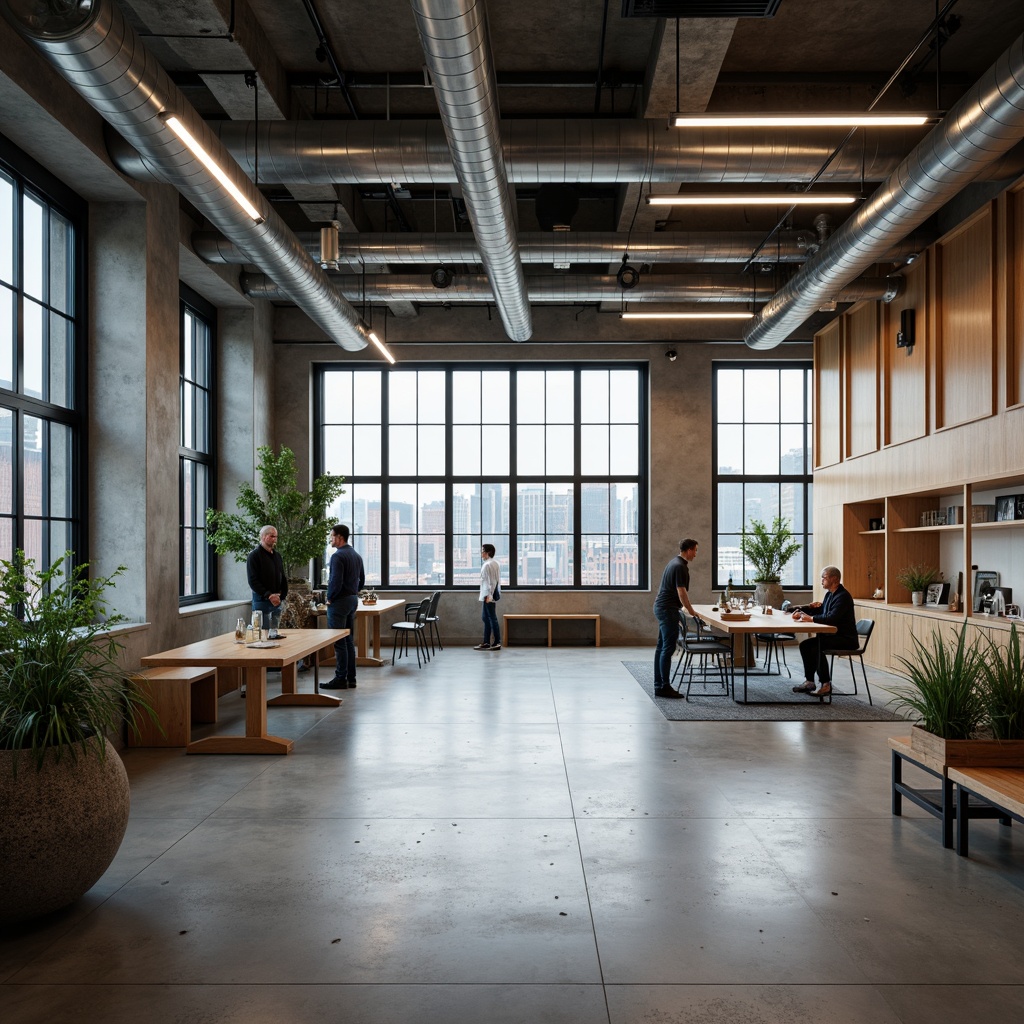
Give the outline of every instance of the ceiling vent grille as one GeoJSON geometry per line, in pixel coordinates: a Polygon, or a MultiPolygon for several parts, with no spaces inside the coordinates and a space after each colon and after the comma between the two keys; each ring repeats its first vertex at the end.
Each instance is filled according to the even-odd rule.
{"type": "Polygon", "coordinates": [[[782,0],[622,0],[622,18],[656,17],[673,19],[680,18],[769,18],[775,15],[782,0]]]}

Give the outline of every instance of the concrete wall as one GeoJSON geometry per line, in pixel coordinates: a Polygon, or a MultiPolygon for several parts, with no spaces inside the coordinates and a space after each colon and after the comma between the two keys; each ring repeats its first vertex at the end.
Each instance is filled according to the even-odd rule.
{"type": "MultiPolygon", "coordinates": [[[[650,531],[650,583],[657,588],[664,565],[677,553],[679,539],[692,535],[702,543],[691,569],[691,590],[695,603],[712,599],[711,578],[712,501],[711,418],[712,366],[716,360],[810,359],[810,346],[791,346],[758,354],[741,345],[672,345],[664,343],[604,344],[598,349],[576,345],[490,343],[484,346],[467,341],[462,322],[449,321],[462,340],[456,345],[403,343],[394,347],[400,361],[437,360],[610,360],[647,361],[650,366],[650,520],[640,528],[650,531]],[[676,347],[679,359],[671,363],[664,355],[668,347],[676,347]]],[[[601,613],[603,644],[652,643],[656,637],[650,590],[585,592],[505,590],[498,613],[562,610],[601,613]]],[[[300,466],[309,465],[312,459],[310,421],[314,362],[352,363],[354,357],[331,345],[277,345],[274,377],[278,443],[293,448],[300,466]]],[[[442,597],[443,636],[455,643],[478,643],[480,609],[474,593],[454,592],[442,597]]],[[[410,590],[395,594],[419,600],[420,595],[410,590]]],[[[589,635],[591,626],[580,624],[579,635],[589,635]]],[[[416,323],[405,322],[403,332],[412,333],[416,323]]],[[[574,318],[563,309],[558,313],[570,323],[574,318]]]]}

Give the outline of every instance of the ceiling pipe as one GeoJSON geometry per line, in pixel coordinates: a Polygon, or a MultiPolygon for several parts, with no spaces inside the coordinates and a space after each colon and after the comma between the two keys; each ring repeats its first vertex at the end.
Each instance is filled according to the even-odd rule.
{"type": "Polygon", "coordinates": [[[493,288],[495,303],[508,337],[516,341],[527,341],[532,333],[532,320],[516,236],[516,220],[502,151],[496,80],[490,50],[484,0],[411,0],[421,44],[432,82],[453,164],[480,253],[480,259],[493,288]]]}
{"type": "MultiPolygon", "coordinates": [[[[337,249],[332,251],[332,259],[352,267],[403,264],[480,264],[480,251],[469,233],[351,233],[337,235],[337,249]]],[[[670,232],[630,233],[628,254],[635,263],[744,263],[763,238],[762,232],[670,232]]],[[[525,264],[583,263],[607,263],[620,257],[626,246],[626,235],[614,232],[519,232],[518,239],[520,257],[525,264]]],[[[782,232],[762,254],[759,264],[802,263],[820,246],[819,234],[810,229],[782,232]]],[[[193,232],[192,245],[196,254],[207,263],[242,264],[248,262],[240,250],[216,232],[193,232]]],[[[883,262],[894,262],[918,253],[926,243],[919,238],[910,238],[889,249],[883,262]]],[[[315,259],[321,260],[319,232],[297,232],[297,237],[315,259]]]]}
{"type": "Polygon", "coordinates": [[[753,349],[770,349],[781,343],[826,301],[829,295],[872,265],[890,246],[916,228],[977,177],[982,170],[1024,138],[1024,36],[1020,37],[949,111],[942,122],[901,163],[865,204],[837,230],[812,259],[768,302],[753,325],[746,330],[744,340],[753,349]]]}
{"type": "MultiPolygon", "coordinates": [[[[667,131],[663,120],[619,119],[496,120],[496,134],[508,181],[514,184],[675,182],[752,184],[800,182],[816,172],[845,136],[843,129],[694,129],[667,131]]],[[[261,181],[271,184],[359,184],[397,181],[407,185],[446,185],[458,180],[444,129],[437,121],[212,121],[211,126],[241,166],[251,174],[258,149],[261,181]]],[[[864,130],[858,136],[858,146],[846,147],[820,177],[823,182],[879,181],[888,175],[923,134],[919,129],[864,130]]],[[[109,140],[112,161],[126,174],[141,181],[154,176],[145,159],[117,138],[109,140]]],[[[1008,165],[993,168],[992,177],[999,181],[1024,173],[1024,152],[1008,165]]]]}
{"type": "MultiPolygon", "coordinates": [[[[642,275],[638,286],[624,294],[615,275],[576,275],[552,273],[525,277],[530,303],[591,303],[625,299],[629,304],[657,302],[745,303],[764,302],[769,296],[767,290],[760,296],[756,296],[756,278],[733,275],[642,275]]],[[[447,287],[438,289],[431,281],[430,275],[341,275],[331,278],[341,294],[352,300],[382,303],[396,300],[439,304],[490,303],[495,300],[488,279],[482,275],[455,275],[447,287]]],[[[844,303],[867,300],[888,302],[897,297],[903,285],[902,277],[861,278],[830,296],[831,300],[844,303]]],[[[251,297],[275,301],[287,298],[264,275],[243,273],[240,278],[243,291],[251,297]]]]}
{"type": "Polygon", "coordinates": [[[112,0],[85,0],[77,4],[40,4],[31,0],[6,0],[15,26],[57,69],[76,90],[160,172],[161,179],[173,185],[257,266],[337,344],[351,351],[360,351],[369,343],[368,332],[355,310],[339,296],[319,267],[172,82],[112,0]],[[165,119],[172,113],[213,159],[262,220],[254,220],[168,126],[165,119]]]}

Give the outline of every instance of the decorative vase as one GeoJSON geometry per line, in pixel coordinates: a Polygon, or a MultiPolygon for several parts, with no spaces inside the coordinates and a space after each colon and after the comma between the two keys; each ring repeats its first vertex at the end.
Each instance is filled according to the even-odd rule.
{"type": "Polygon", "coordinates": [[[8,924],[55,911],[77,900],[97,882],[117,854],[127,828],[130,806],[130,790],[125,768],[115,749],[107,741],[105,756],[75,748],[76,761],[65,748],[58,762],[55,749],[46,751],[43,769],[37,771],[30,751],[0,750],[0,884],[0,923],[8,924]],[[18,755],[16,777],[11,762],[18,755]]]}
{"type": "Polygon", "coordinates": [[[924,602],[924,591],[914,591],[911,595],[913,606],[921,606],[924,602]]]}
{"type": "Polygon", "coordinates": [[[784,600],[784,593],[781,584],[777,582],[756,582],[753,597],[755,606],[760,607],[770,606],[774,608],[780,608],[784,600]]]}

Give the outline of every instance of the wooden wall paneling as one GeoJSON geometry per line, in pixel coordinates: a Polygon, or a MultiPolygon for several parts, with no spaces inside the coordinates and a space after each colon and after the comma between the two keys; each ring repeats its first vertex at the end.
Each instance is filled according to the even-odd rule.
{"type": "Polygon", "coordinates": [[[993,207],[989,205],[935,246],[936,356],[935,360],[936,428],[942,429],[990,416],[995,412],[996,322],[996,303],[993,207]]]}
{"type": "Polygon", "coordinates": [[[870,519],[884,517],[884,501],[851,504],[845,505],[843,527],[844,539],[842,561],[835,563],[841,565],[844,585],[855,598],[870,598],[877,587],[884,587],[885,530],[869,531],[870,519]]]}
{"type": "Polygon", "coordinates": [[[815,391],[814,427],[815,433],[815,466],[820,467],[838,464],[841,458],[841,317],[833,322],[816,336],[814,365],[815,391]]]}
{"type": "Polygon", "coordinates": [[[879,374],[880,302],[863,302],[844,314],[844,398],[845,456],[849,458],[877,451],[879,447],[879,423],[880,385],[879,374]]]}
{"type": "Polygon", "coordinates": [[[1022,284],[1024,272],[1024,186],[1008,192],[1006,207],[1006,245],[1004,250],[1000,276],[1007,298],[1007,320],[1004,364],[1005,380],[1005,405],[1010,408],[1024,403],[1024,288],[1022,284]]]}
{"type": "Polygon", "coordinates": [[[928,369],[932,348],[930,341],[931,312],[928,301],[928,269],[931,262],[931,252],[926,252],[904,272],[905,287],[903,293],[884,308],[881,335],[883,413],[882,418],[882,445],[895,445],[925,436],[928,430],[929,398],[927,385],[929,377],[928,369]],[[900,327],[900,316],[903,309],[914,309],[916,343],[912,352],[896,348],[896,334],[900,327]]]}

